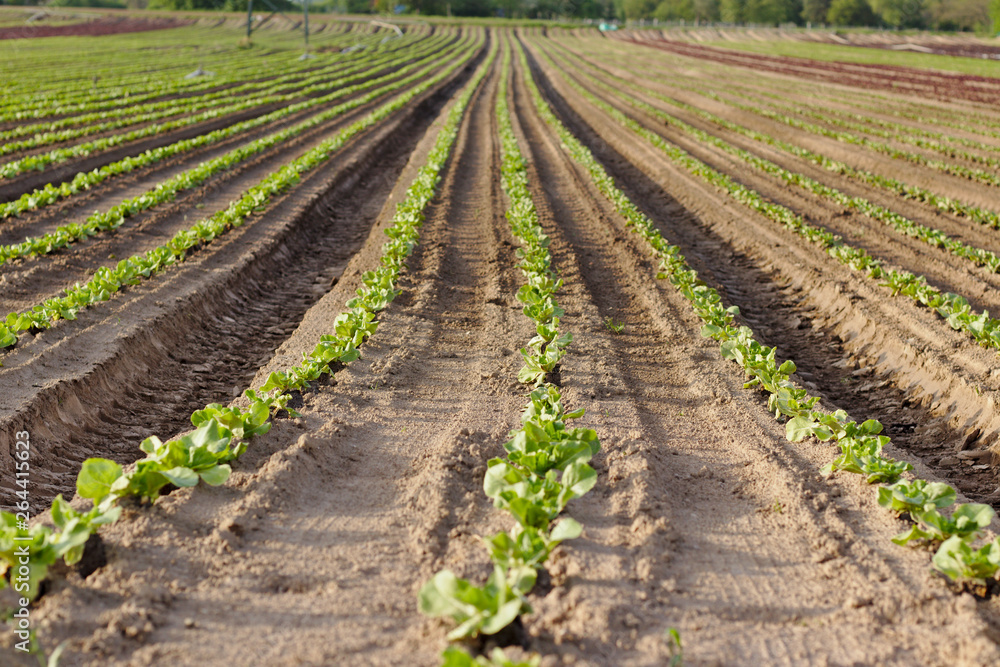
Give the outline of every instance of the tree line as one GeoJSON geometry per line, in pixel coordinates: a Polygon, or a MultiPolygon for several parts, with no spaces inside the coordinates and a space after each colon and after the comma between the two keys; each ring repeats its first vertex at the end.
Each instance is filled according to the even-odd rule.
{"type": "MultiPolygon", "coordinates": [[[[905,29],[993,32],[1000,32],[1000,0],[309,0],[312,11],[352,13],[400,13],[443,16],[563,19],[567,18],[634,21],[643,20],[671,22],[776,25],[792,24],[803,25],[866,26],[905,29]]],[[[248,0],[49,0],[45,2],[19,0],[18,4],[30,4],[149,7],[157,9],[246,11],[248,0]]],[[[270,4],[286,12],[300,9],[302,0],[270,0],[270,4]]],[[[264,2],[255,1],[255,6],[265,8],[264,2]]]]}

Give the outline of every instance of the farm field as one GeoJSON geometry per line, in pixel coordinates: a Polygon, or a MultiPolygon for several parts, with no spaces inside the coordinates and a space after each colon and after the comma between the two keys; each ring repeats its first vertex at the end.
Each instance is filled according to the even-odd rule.
{"type": "Polygon", "coordinates": [[[963,72],[759,54],[674,39],[668,31],[618,31],[446,22],[315,19],[305,59],[300,25],[282,17],[259,26],[248,49],[240,19],[191,15],[112,34],[0,39],[0,493],[1,663],[32,666],[55,652],[61,665],[969,665],[1000,664],[1000,481],[997,474],[1000,313],[1000,71],[963,72]]]}

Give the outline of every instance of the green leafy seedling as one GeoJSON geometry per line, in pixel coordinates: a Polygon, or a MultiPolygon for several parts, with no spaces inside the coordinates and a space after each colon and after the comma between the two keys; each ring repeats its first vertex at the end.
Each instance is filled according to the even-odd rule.
{"type": "Polygon", "coordinates": [[[892,541],[901,546],[914,541],[933,544],[946,540],[953,536],[957,536],[967,541],[975,540],[990,523],[995,515],[993,508],[984,504],[961,504],[956,507],[951,516],[946,516],[934,509],[911,511],[911,515],[916,523],[911,529],[894,537],[892,541]]]}
{"type": "Polygon", "coordinates": [[[616,334],[622,334],[625,328],[625,321],[618,322],[617,323],[613,317],[605,317],[604,322],[606,329],[616,334]]]}
{"type": "Polygon", "coordinates": [[[541,657],[533,654],[527,661],[513,661],[508,659],[502,648],[497,647],[492,650],[488,656],[483,655],[474,658],[460,648],[453,646],[445,650],[441,667],[540,667],[541,657]]]}
{"type": "Polygon", "coordinates": [[[419,592],[418,600],[420,612],[431,617],[449,616],[457,622],[458,626],[448,634],[448,639],[453,641],[482,634],[486,635],[495,634],[511,623],[521,612],[529,610],[520,594],[529,590],[534,585],[536,573],[533,568],[526,568],[522,571],[517,571],[513,583],[499,565],[495,565],[494,570],[484,587],[478,587],[446,570],[437,573],[419,592]]]}
{"type": "Polygon", "coordinates": [[[681,667],[683,664],[683,649],[679,632],[675,627],[671,627],[664,633],[667,640],[671,656],[669,667],[681,667]]]}
{"type": "Polygon", "coordinates": [[[928,482],[919,479],[912,482],[900,481],[890,486],[884,486],[879,489],[878,496],[878,503],[886,508],[899,513],[940,509],[952,505],[956,499],[956,490],[945,483],[937,482],[928,482]]]}
{"type": "Polygon", "coordinates": [[[954,581],[961,583],[985,584],[986,579],[993,578],[1000,567],[1000,537],[978,548],[974,547],[967,541],[956,535],[949,538],[941,544],[932,561],[934,569],[944,574],[954,581]]]}

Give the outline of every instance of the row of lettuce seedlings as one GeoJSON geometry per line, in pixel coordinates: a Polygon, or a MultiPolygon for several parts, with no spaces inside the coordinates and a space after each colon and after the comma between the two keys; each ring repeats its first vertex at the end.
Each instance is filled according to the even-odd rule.
{"type": "MultiPolygon", "coordinates": [[[[889,176],[849,165],[789,142],[727,120],[715,114],[618,77],[586,60],[577,57],[576,62],[584,61],[591,67],[600,70],[602,75],[613,79],[621,84],[650,95],[671,105],[697,115],[716,125],[809,161],[831,172],[902,197],[927,204],[931,207],[996,229],[1000,227],[1000,216],[997,212],[977,206],[969,202],[946,196],[920,186],[900,181],[889,176]]],[[[679,84],[675,78],[671,83],[684,90],[693,91],[719,102],[731,103],[703,86],[679,84]]],[[[994,271],[998,270],[990,262],[973,259],[994,271]]],[[[928,242],[939,246],[932,233],[927,235],[928,242]]],[[[920,118],[921,122],[932,122],[931,118],[920,118]]],[[[739,94],[748,99],[755,99],[748,95],[739,94]]],[[[726,90],[733,95],[733,87],[726,90]]],[[[940,247],[951,247],[942,242],[940,247]]],[[[925,233],[921,231],[917,236],[923,237],[925,233]]],[[[650,77],[658,74],[650,72],[650,77]]]]}
{"type": "MultiPolygon", "coordinates": [[[[344,68],[345,61],[339,59],[306,76],[301,73],[283,75],[264,81],[256,81],[201,96],[194,96],[151,103],[137,107],[126,107],[107,112],[99,112],[68,117],[53,122],[18,126],[9,130],[0,131],[0,142],[13,137],[27,136],[27,138],[0,144],[0,156],[58,143],[62,143],[88,136],[182,115],[192,120],[188,124],[267,104],[283,103],[338,88],[338,81],[349,73],[364,69],[371,71],[377,62],[344,68]],[[212,108],[218,116],[194,116],[190,114],[212,108]],[[234,106],[233,99],[245,100],[234,106]]],[[[148,126],[141,134],[123,133],[115,143],[90,146],[85,150],[89,153],[143,137],[166,132],[181,126],[165,124],[148,126]]],[[[394,44],[382,53],[403,53],[415,45],[412,36],[403,43],[394,44]]],[[[357,62],[370,61],[373,51],[355,57],[357,62]]],[[[60,154],[54,156],[60,162],[60,154]]]]}
{"type": "MultiPolygon", "coordinates": [[[[893,296],[903,295],[932,310],[945,320],[951,328],[964,332],[984,347],[1000,350],[1000,318],[991,317],[988,311],[977,312],[964,296],[940,290],[928,284],[925,277],[900,269],[885,269],[880,260],[869,255],[865,250],[848,245],[842,237],[822,228],[811,225],[801,216],[786,207],[767,200],[756,191],[715,170],[594,95],[559,70],[567,82],[587,100],[608,114],[617,122],[660,149],[670,160],[705,181],[724,190],[730,197],[823,249],[842,264],[889,288],[893,296]]],[[[544,52],[542,57],[555,66],[544,52]]]]}
{"type": "Polygon", "coordinates": [[[30,237],[20,243],[0,246],[0,264],[28,256],[41,256],[60,250],[77,242],[118,228],[130,217],[174,199],[178,193],[196,188],[217,174],[231,169],[251,158],[366,104],[379,97],[418,80],[455,53],[459,45],[442,50],[439,44],[433,44],[428,47],[391,61],[397,67],[410,58],[421,58],[415,62],[395,69],[391,74],[358,84],[341,86],[337,92],[325,98],[329,102],[374,86],[378,87],[357,98],[331,107],[301,122],[242,145],[224,154],[201,163],[157,184],[147,192],[128,198],[104,211],[96,211],[80,223],[61,225],[56,230],[37,237],[30,237]],[[391,79],[400,79],[393,84],[379,86],[391,79]]]}
{"type": "MultiPolygon", "coordinates": [[[[61,559],[69,566],[81,560],[87,540],[103,526],[116,522],[122,513],[121,500],[130,497],[152,504],[168,485],[191,488],[201,480],[210,485],[225,484],[231,472],[230,464],[246,450],[249,440],[270,430],[273,416],[283,409],[294,417],[299,415],[286,407],[294,391],[307,391],[319,378],[360,357],[358,348],[376,331],[378,323],[374,317],[400,293],[396,285],[417,243],[428,203],[434,196],[471,97],[483,79],[497,52],[494,44],[485,60],[459,95],[438,132],[432,148],[385,232],[388,237],[378,266],[362,275],[363,286],[335,321],[332,334],[324,335],[300,365],[272,373],[262,387],[245,391],[243,406],[210,404],[190,417],[195,430],[165,443],[155,436],[145,439],[140,446],[147,455],[128,470],[108,459],[92,458],[85,461],[76,481],[77,495],[90,502],[87,511],[78,511],[59,495],[53,501],[50,514],[54,528],[36,521],[27,529],[19,528],[16,514],[0,511],[0,587],[9,581],[26,601],[34,600],[50,566],[61,559]],[[17,552],[27,547],[30,564],[20,564],[17,552]]],[[[471,56],[469,52],[448,71],[464,65],[471,56]]],[[[436,81],[430,80],[419,88],[424,91],[436,81]]],[[[17,494],[27,496],[26,487],[17,494]]],[[[407,95],[407,101],[420,91],[407,95]]]]}
{"type": "MultiPolygon", "coordinates": [[[[516,523],[511,530],[483,539],[494,568],[486,583],[480,587],[446,569],[437,573],[419,592],[419,608],[428,617],[451,617],[458,625],[448,633],[448,640],[456,641],[483,635],[496,635],[532,609],[526,597],[535,585],[539,571],[560,542],[578,537],[583,529],[577,521],[563,513],[569,501],[591,491],[597,479],[596,472],[588,463],[601,447],[595,430],[570,426],[569,422],[584,415],[584,409],[566,412],[558,386],[546,380],[564,356],[573,336],[559,331],[563,311],[554,297],[563,284],[554,268],[548,247],[550,240],[539,223],[529,187],[526,162],[518,146],[507,102],[508,80],[510,73],[510,45],[505,43],[496,107],[500,141],[502,186],[510,203],[505,215],[519,246],[517,253],[525,282],[516,293],[524,314],[535,323],[536,334],[521,351],[524,363],[517,380],[532,387],[521,417],[521,425],[504,445],[507,457],[490,459],[483,484],[485,492],[497,508],[508,511],[516,523]]],[[[474,657],[458,646],[450,646],[443,655],[444,667],[537,667],[541,659],[537,654],[522,662],[510,661],[499,647],[488,656],[474,657]]]]}
{"type": "MultiPolygon", "coordinates": [[[[74,320],[78,311],[108,300],[123,287],[138,284],[174,264],[185,261],[190,255],[216,239],[240,227],[255,213],[267,206],[273,198],[294,186],[304,174],[312,171],[324,163],[353,138],[409,104],[412,100],[449,76],[469,60],[482,43],[478,42],[458,52],[458,57],[437,73],[381,106],[299,157],[266,176],[225,209],[178,232],[168,242],[146,252],[121,260],[113,267],[100,267],[87,282],[66,290],[64,296],[51,298],[27,311],[10,313],[0,325],[0,348],[9,348],[17,343],[19,335],[26,331],[39,331],[50,328],[60,319],[74,320]]],[[[331,109],[329,113],[336,115],[418,80],[435,67],[434,62],[417,73],[331,109]]]]}
{"type": "Polygon", "coordinates": [[[242,98],[237,95],[231,99],[239,100],[226,107],[204,111],[195,115],[188,115],[181,118],[148,125],[122,133],[109,135],[71,146],[52,149],[48,152],[29,155],[0,165],[0,178],[11,178],[29,171],[40,171],[52,165],[60,164],[79,157],[83,157],[124,144],[155,136],[250,109],[254,109],[269,105],[281,104],[286,112],[288,108],[315,106],[316,100],[308,100],[295,104],[289,104],[294,100],[325,91],[327,97],[338,92],[337,80],[308,85],[295,92],[270,94],[260,97],[242,98]]]}
{"type": "MultiPolygon", "coordinates": [[[[654,107],[582,71],[582,75],[599,88],[622,100],[633,108],[680,130],[701,142],[713,145],[738,158],[757,170],[778,177],[786,183],[791,184],[850,209],[855,210],[878,222],[885,224],[898,232],[915,238],[934,247],[942,248],[956,256],[970,261],[976,265],[987,267],[992,273],[1000,272],[1000,256],[989,250],[969,245],[937,229],[923,225],[861,196],[851,196],[798,172],[791,171],[686,123],[675,116],[654,107]]],[[[739,128],[735,125],[704,111],[703,116],[718,124],[739,128]]],[[[760,133],[753,133],[774,146],[776,141],[760,133]]],[[[688,105],[682,106],[687,109],[703,115],[688,105]]],[[[653,94],[660,100],[661,96],[653,94]]]]}
{"type": "MultiPolygon", "coordinates": [[[[370,81],[365,81],[370,75],[372,67],[390,64],[394,61],[383,54],[373,52],[359,62],[359,66],[330,84],[335,90],[331,93],[286,106],[269,113],[186,139],[117,160],[94,170],[77,173],[71,180],[58,184],[48,183],[43,187],[24,194],[20,198],[0,205],[0,219],[50,205],[96,186],[109,178],[154,164],[195,149],[212,145],[259,127],[265,127],[295,114],[327,104],[342,97],[388,81],[396,77],[392,74],[370,81]]],[[[423,52],[423,45],[413,45],[414,49],[423,52]]]]}
{"type": "MultiPolygon", "coordinates": [[[[748,379],[743,387],[763,390],[768,396],[768,410],[785,423],[787,440],[798,443],[812,436],[822,442],[834,442],[842,453],[823,470],[830,475],[838,471],[861,474],[869,484],[878,484],[878,504],[901,516],[907,513],[914,526],[894,538],[893,542],[935,549],[932,566],[953,581],[981,592],[1000,570],[1000,538],[978,543],[996,513],[988,504],[957,504],[948,515],[940,511],[955,504],[956,490],[947,484],[916,479],[902,479],[903,474],[912,470],[912,465],[882,455],[883,449],[890,441],[877,420],[853,421],[843,409],[830,413],[814,409],[819,400],[789,380],[797,368],[792,360],[777,361],[775,348],[759,344],[749,327],[737,324],[738,306],[726,307],[717,291],[700,280],[684,259],[679,247],[670,245],[657,229],[654,222],[629,200],[590,152],[554,115],[530,77],[527,84],[539,112],[557,133],[570,156],[589,172],[596,186],[625,219],[632,231],[643,238],[659,263],[658,279],[666,279],[689,301],[704,325],[700,333],[719,342],[722,357],[740,364],[748,379]]],[[[529,71],[525,53],[520,54],[525,71],[529,71]]]]}

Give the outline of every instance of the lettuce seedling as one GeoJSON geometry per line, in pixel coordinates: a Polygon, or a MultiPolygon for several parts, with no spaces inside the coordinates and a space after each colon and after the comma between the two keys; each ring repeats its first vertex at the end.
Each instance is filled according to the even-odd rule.
{"type": "MultiPolygon", "coordinates": [[[[0,588],[8,585],[5,576],[10,570],[10,584],[18,594],[32,601],[37,596],[40,583],[46,577],[49,566],[55,563],[61,554],[73,548],[80,536],[75,536],[72,543],[63,543],[57,547],[50,528],[40,524],[31,525],[27,530],[18,528],[18,520],[15,514],[0,511],[0,588]],[[21,562],[26,549],[28,557],[26,576],[20,568],[24,566],[21,562]]],[[[84,537],[83,542],[88,538],[84,537]]]]}
{"type": "Polygon", "coordinates": [[[509,533],[500,533],[489,539],[484,541],[494,563],[507,570],[511,570],[525,566],[536,568],[546,561],[553,550],[563,541],[579,537],[582,533],[582,526],[575,520],[569,517],[563,517],[548,533],[548,529],[526,528],[518,525],[509,533]]]}
{"type": "Polygon", "coordinates": [[[443,661],[441,667],[540,667],[541,661],[541,656],[533,655],[526,661],[519,661],[515,662],[508,659],[502,648],[497,647],[492,650],[489,656],[479,656],[474,658],[458,647],[450,646],[442,655],[443,661]]]}
{"type": "Polygon", "coordinates": [[[264,401],[258,400],[252,402],[250,407],[246,410],[236,407],[226,407],[216,403],[210,404],[203,409],[194,412],[191,417],[192,424],[197,428],[213,419],[232,433],[234,441],[239,443],[233,453],[233,458],[239,458],[246,446],[242,441],[253,436],[266,434],[271,429],[271,424],[268,420],[271,414],[269,404],[264,401]]]}
{"type": "Polygon", "coordinates": [[[96,533],[99,526],[116,522],[121,515],[121,508],[113,504],[113,498],[107,496],[101,504],[95,503],[91,510],[85,513],[78,512],[65,501],[60,493],[54,500],[51,507],[51,515],[53,523],[59,531],[55,536],[54,547],[68,565],[72,565],[80,561],[83,554],[84,546],[91,534],[96,533]]]}
{"type": "Polygon", "coordinates": [[[901,546],[913,541],[932,543],[941,542],[953,536],[957,536],[967,541],[977,539],[983,529],[988,527],[996,513],[991,506],[983,504],[962,504],[957,506],[951,516],[945,516],[933,508],[922,510],[911,510],[911,516],[916,523],[911,529],[894,537],[892,541],[901,546]]]}
{"type": "MultiPolygon", "coordinates": [[[[898,480],[902,473],[912,469],[912,465],[905,462],[898,462],[882,456],[881,451],[884,445],[889,442],[889,437],[860,433],[869,422],[865,422],[860,429],[855,429],[856,423],[844,424],[845,429],[850,426],[849,432],[858,434],[844,436],[837,442],[843,453],[831,463],[823,468],[823,472],[827,474],[840,470],[865,475],[868,483],[886,482],[893,483],[898,480]]],[[[875,423],[880,432],[882,426],[873,420],[868,420],[875,423]]]]}
{"type": "Polygon", "coordinates": [[[446,570],[442,570],[423,586],[418,596],[419,609],[424,614],[433,617],[449,616],[460,624],[446,636],[451,640],[494,634],[506,627],[521,613],[530,611],[521,596],[534,586],[536,574],[534,568],[525,568],[513,572],[514,576],[510,578],[499,565],[495,565],[494,570],[484,587],[480,588],[446,570]]]}
{"type": "Polygon", "coordinates": [[[954,581],[984,584],[986,579],[994,577],[1000,567],[1000,537],[978,548],[973,547],[970,543],[958,536],[952,536],[943,542],[933,558],[933,567],[954,581]]]}
{"type": "Polygon", "coordinates": [[[560,480],[556,469],[549,470],[543,478],[516,467],[496,457],[488,462],[488,468],[484,481],[484,490],[487,496],[493,498],[496,507],[510,511],[522,526],[544,529],[550,521],[556,518],[570,500],[586,493],[596,484],[597,474],[589,465],[577,461],[567,465],[560,480]]]}
{"type": "Polygon", "coordinates": [[[160,490],[168,484],[183,487],[195,486],[200,479],[213,486],[222,485],[228,478],[232,470],[224,461],[232,460],[234,454],[230,448],[232,434],[213,419],[209,419],[203,426],[180,438],[163,443],[155,435],[141,442],[140,448],[147,453],[147,457],[137,462],[135,471],[118,479],[112,486],[111,492],[120,495],[136,495],[153,502],[160,494],[160,490]]]}
{"type": "Polygon", "coordinates": [[[882,486],[878,492],[878,503],[882,506],[899,513],[940,509],[952,505],[956,499],[956,490],[947,484],[939,482],[930,483],[919,479],[912,482],[900,481],[890,486],[882,486]]]}
{"type": "Polygon", "coordinates": [[[518,372],[518,381],[525,384],[537,383],[542,381],[547,373],[551,372],[566,353],[566,347],[572,342],[572,335],[567,333],[557,337],[546,343],[544,339],[540,336],[533,338],[526,347],[520,350],[525,363],[524,367],[518,372]]]}
{"type": "Polygon", "coordinates": [[[530,420],[504,446],[507,451],[510,462],[527,470],[538,476],[543,476],[551,469],[565,470],[568,465],[577,461],[584,463],[588,462],[598,449],[596,433],[589,429],[557,430],[553,434],[530,420]]]}

